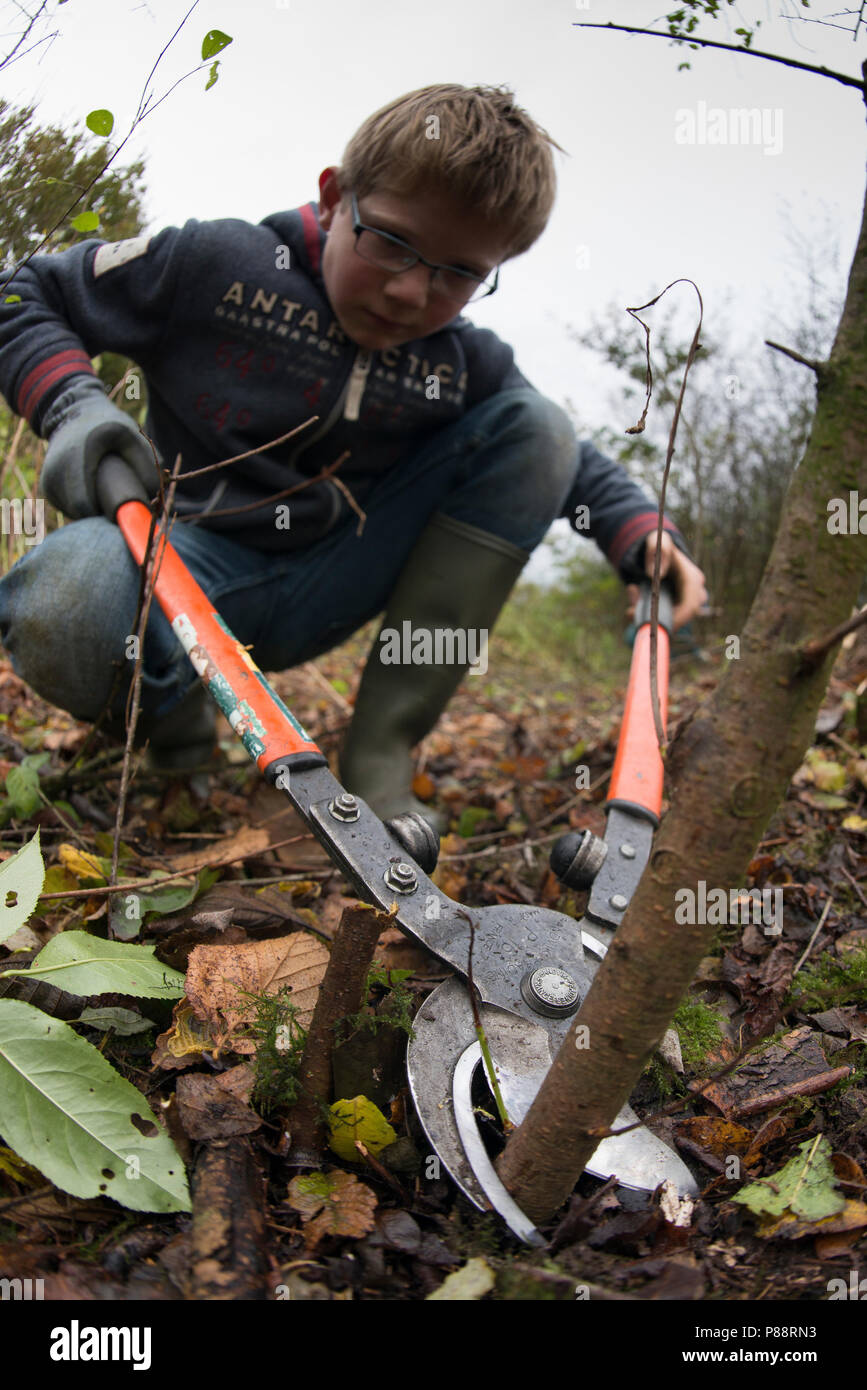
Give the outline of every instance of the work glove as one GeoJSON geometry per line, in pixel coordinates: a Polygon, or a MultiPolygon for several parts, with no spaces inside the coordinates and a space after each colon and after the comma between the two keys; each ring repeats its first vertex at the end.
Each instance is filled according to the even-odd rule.
{"type": "Polygon", "coordinates": [[[103,458],[111,453],[120,455],[130,467],[149,499],[158,492],[159,478],[151,447],[134,420],[109,401],[98,378],[81,375],[51,404],[42,422],[41,433],[49,441],[41,476],[41,489],[46,499],[66,516],[73,519],[102,514],[103,510],[97,493],[96,476],[103,458]]]}

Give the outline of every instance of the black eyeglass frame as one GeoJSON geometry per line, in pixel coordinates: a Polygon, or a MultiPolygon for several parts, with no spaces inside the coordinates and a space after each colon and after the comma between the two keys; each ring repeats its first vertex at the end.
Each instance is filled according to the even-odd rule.
{"type": "MultiPolygon", "coordinates": [[[[400,247],[414,257],[410,264],[397,270],[379,266],[385,273],[400,274],[411,269],[420,262],[433,271],[444,270],[462,276],[484,290],[473,302],[477,302],[495,292],[498,286],[499,266],[495,267],[493,284],[488,285],[486,280],[454,266],[430,262],[408,243],[402,239],[379,228],[364,224],[360,218],[356,195],[352,193],[351,197],[352,223],[356,252],[370,264],[378,264],[361,255],[358,249],[358,242],[361,231],[372,232],[400,247]]],[[[458,296],[450,295],[434,284],[430,286],[446,298],[456,299],[458,296]]]]}

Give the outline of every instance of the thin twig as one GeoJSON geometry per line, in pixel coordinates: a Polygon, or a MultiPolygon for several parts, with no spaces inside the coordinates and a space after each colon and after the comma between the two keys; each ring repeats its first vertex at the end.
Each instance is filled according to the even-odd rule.
{"type": "MultiPolygon", "coordinates": [[[[258,857],[259,852],[248,850],[226,859],[222,857],[200,864],[196,867],[172,872],[159,879],[150,878],[140,879],[119,884],[39,894],[39,902],[55,899],[101,897],[142,888],[158,890],[168,883],[181,878],[193,878],[204,870],[226,867],[246,859],[258,857]]],[[[314,838],[309,834],[301,834],[282,841],[266,846],[268,851],[307,839],[314,838]]],[[[288,875],[269,880],[249,880],[246,882],[273,882],[288,881],[288,875]]]]}
{"type": "Polygon", "coordinates": [[[352,714],[353,708],[343,695],[339,693],[314,663],[311,661],[303,664],[302,671],[312,678],[338,706],[343,714],[352,714]]]}
{"type": "Polygon", "coordinates": [[[319,419],[319,415],[313,415],[305,422],[273,440],[225,460],[183,473],[185,482],[244,460],[254,455],[276,447],[289,439],[294,435],[319,419]]]}
{"type": "Polygon", "coordinates": [[[688,375],[699,347],[703,318],[703,300],[697,285],[687,277],[680,277],[647,303],[627,310],[645,329],[646,368],[647,394],[642,414],[637,424],[625,432],[631,434],[643,432],[652,392],[652,373],[650,355],[650,328],[638,316],[639,312],[653,306],[677,283],[689,283],[695,288],[699,303],[699,319],[688,354],[672,421],[660,491],[651,593],[650,675],[652,708],[660,755],[664,757],[667,740],[661,716],[658,686],[658,612],[662,539],[664,528],[664,512],[666,491],[678,424],[683,403],[688,375]]]}
{"type": "Polygon", "coordinates": [[[522,852],[526,849],[545,844],[560,837],[562,831],[555,831],[548,835],[532,840],[523,841],[516,845],[508,846],[492,845],[480,850],[463,853],[448,853],[439,855],[439,862],[452,862],[460,860],[472,859],[493,854],[504,854],[516,852],[522,852]]]}
{"type": "Polygon", "coordinates": [[[827,363],[821,362],[815,359],[807,358],[796,351],[774,341],[765,339],[765,345],[776,350],[794,361],[811,369],[820,380],[824,376],[827,369],[827,363]]]}
{"type": "Polygon", "coordinates": [[[823,638],[816,639],[808,643],[801,649],[800,658],[801,664],[800,668],[802,672],[816,667],[830,648],[847,635],[867,623],[867,604],[858,613],[845,622],[839,625],[823,638]]]}
{"type": "Polygon", "coordinates": [[[346,499],[351,508],[355,511],[359,518],[358,525],[356,529],[356,536],[360,537],[363,533],[364,526],[367,518],[367,515],[355,500],[345,483],[339,478],[335,476],[332,480],[334,484],[346,499]]]}
{"type": "MultiPolygon", "coordinates": [[[[137,643],[134,670],[127,705],[127,733],[116,814],[110,880],[112,884],[116,881],[120,843],[128,790],[134,738],[139,716],[145,635],[157,577],[165,552],[165,544],[160,544],[154,552],[153,545],[156,534],[167,543],[171,526],[169,521],[176,483],[182,456],[177,454],[168,491],[163,497],[159,526],[155,525],[156,517],[152,516],[142,567],[147,576],[145,583],[145,597],[136,634],[137,643]]],[[[163,491],[162,476],[159,489],[163,491]]]]}
{"type": "Polygon", "coordinates": [[[347,449],[336,461],[323,467],[319,474],[264,498],[236,507],[213,510],[204,509],[200,512],[184,515],[185,522],[229,516],[233,516],[257,510],[269,504],[288,497],[320,481],[328,479],[351,454],[347,449]]]}
{"type": "Polygon", "coordinates": [[[603,24],[595,24],[576,22],[573,27],[615,30],[628,33],[665,38],[672,42],[725,50],[749,57],[758,57],[790,67],[824,76],[863,91],[864,85],[862,80],[819,66],[784,57],[778,54],[732,44],[698,38],[692,35],[674,35],[660,31],[611,23],[603,24]]]}
{"type": "Polygon", "coordinates": [[[824,909],[805,949],[793,970],[793,977],[797,974],[804,962],[807,958],[829,912],[832,902],[832,898],[830,895],[826,902],[824,909]]]}
{"type": "Polygon", "coordinates": [[[474,943],[475,925],[469,913],[464,908],[457,908],[456,915],[468,923],[470,933],[469,938],[467,976],[468,994],[477,1038],[480,1044],[483,1060],[500,1119],[504,1132],[508,1135],[514,1127],[508,1116],[500,1088],[480,1014],[473,977],[472,962],[474,943]]]}

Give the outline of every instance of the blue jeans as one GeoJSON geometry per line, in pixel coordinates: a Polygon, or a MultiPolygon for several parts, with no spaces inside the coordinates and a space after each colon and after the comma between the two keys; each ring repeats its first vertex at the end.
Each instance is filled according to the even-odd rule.
{"type": "MultiPolygon", "coordinates": [[[[412,457],[385,474],[365,501],[366,520],[360,537],[354,513],[319,541],[286,555],[264,554],[197,526],[175,522],[170,540],[235,636],[248,646],[261,669],[275,671],[298,665],[338,645],[383,610],[418,536],[436,511],[494,535],[527,558],[557,517],[572,485],[579,452],[572,424],[558,406],[535,391],[516,388],[491,397],[439,432],[412,457]]],[[[20,559],[0,582],[0,638],[17,672],[39,695],[85,721],[94,721],[107,703],[118,664],[130,672],[125,650],[136,612],[140,575],[118,527],[102,516],[67,523],[20,559]]],[[[143,646],[142,713],[158,720],[169,714],[197,680],[191,664],[154,599],[143,646]]],[[[112,712],[120,713],[129,677],[112,712]]]]}

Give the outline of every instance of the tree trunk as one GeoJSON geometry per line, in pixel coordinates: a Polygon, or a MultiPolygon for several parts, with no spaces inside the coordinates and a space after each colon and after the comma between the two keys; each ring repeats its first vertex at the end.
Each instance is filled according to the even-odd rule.
{"type": "Polygon", "coordinates": [[[867,497],[867,209],[866,205],[843,312],[830,358],[819,372],[817,409],[805,456],[790,482],[775,543],[741,639],[740,657],[728,666],[710,702],[675,736],[667,756],[669,810],[658,831],[648,867],[576,1021],[589,1028],[589,1047],[576,1048],[573,1026],[521,1127],[512,1135],[498,1165],[501,1177],[522,1208],[535,1222],[549,1218],[566,1199],[600,1139],[630,1094],[714,938],[714,926],[676,924],[674,893],[704,880],[707,887],[740,888],[762,834],[812,740],[835,649],[813,668],[804,669],[800,652],[809,640],[820,639],[849,616],[867,568],[867,535],[830,533],[828,505],[832,498],[867,497]]]}

